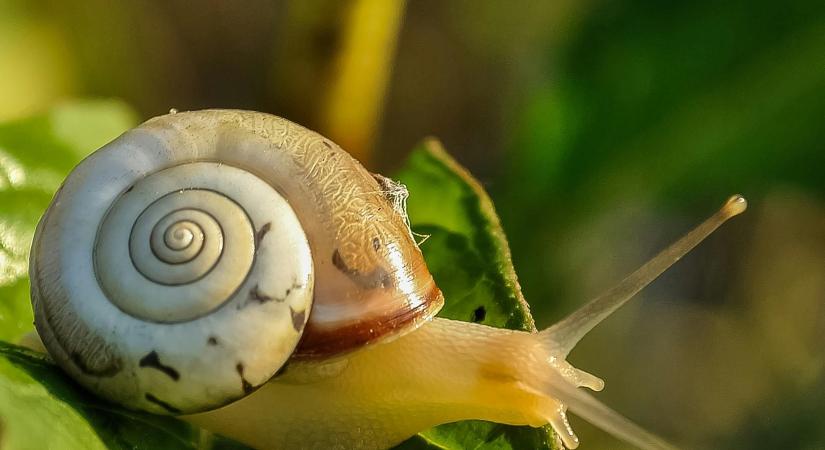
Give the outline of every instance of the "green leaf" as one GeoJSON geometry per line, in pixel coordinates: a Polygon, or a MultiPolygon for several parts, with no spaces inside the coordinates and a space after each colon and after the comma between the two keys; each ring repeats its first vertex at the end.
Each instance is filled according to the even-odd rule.
{"type": "Polygon", "coordinates": [[[134,125],[137,119],[128,107],[117,101],[75,101],[60,105],[45,114],[12,122],[0,124],[0,340],[16,341],[26,332],[32,329],[32,317],[29,296],[28,271],[28,254],[35,226],[66,174],[84,157],[134,125]]]}
{"type": "Polygon", "coordinates": [[[210,434],[177,419],[126,410],[106,403],[90,394],[74,383],[56,366],[42,355],[4,342],[0,342],[0,423],[4,448],[21,449],[148,449],[243,449],[247,448],[226,439],[210,434]]]}
{"type": "MultiPolygon", "coordinates": [[[[493,326],[522,330],[536,330],[527,304],[522,295],[511,261],[509,247],[491,201],[481,185],[462,167],[445,152],[438,141],[429,138],[413,151],[406,164],[396,176],[409,189],[408,212],[413,230],[424,239],[421,248],[431,272],[445,296],[445,305],[439,316],[453,319],[478,322],[493,326]]],[[[396,448],[406,450],[429,449],[540,449],[557,448],[549,427],[538,428],[510,426],[479,421],[466,421],[443,425],[424,431],[396,448]]]]}

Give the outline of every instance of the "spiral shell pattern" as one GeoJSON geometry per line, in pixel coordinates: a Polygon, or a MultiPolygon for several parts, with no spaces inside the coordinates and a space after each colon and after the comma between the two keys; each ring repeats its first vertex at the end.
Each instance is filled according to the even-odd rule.
{"type": "Polygon", "coordinates": [[[275,193],[269,186],[242,170],[213,163],[194,163],[169,168],[146,177],[118,198],[104,220],[97,238],[95,257],[96,273],[110,300],[125,312],[142,319],[160,322],[172,322],[190,320],[209,312],[227,301],[243,282],[252,266],[255,255],[255,230],[245,208],[234,200],[251,191],[262,195],[249,208],[268,204],[266,196],[275,193]],[[219,182],[213,175],[220,173],[219,182]]]}
{"type": "MultiPolygon", "coordinates": [[[[289,203],[271,183],[246,169],[210,161],[171,161],[136,172],[133,160],[157,151],[152,145],[135,147],[129,138],[126,143],[117,141],[81,164],[67,180],[38,228],[32,265],[33,299],[38,329],[50,353],[80,382],[118,403],[152,412],[177,414],[211,409],[243,396],[270,378],[289,358],[301,336],[311,306],[314,270],[307,237],[289,203]]],[[[175,156],[174,148],[163,148],[168,155],[175,156]]]]}

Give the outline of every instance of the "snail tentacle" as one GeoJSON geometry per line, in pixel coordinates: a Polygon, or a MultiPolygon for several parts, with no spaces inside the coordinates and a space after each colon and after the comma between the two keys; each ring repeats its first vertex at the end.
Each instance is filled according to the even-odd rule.
{"type": "Polygon", "coordinates": [[[611,289],[583,306],[564,319],[544,331],[547,341],[552,343],[565,357],[585,335],[603,320],[608,317],[706,238],[727,220],[745,211],[748,202],[740,195],[735,195],[730,197],[718,211],[669,247],[662,251],[611,289]]]}

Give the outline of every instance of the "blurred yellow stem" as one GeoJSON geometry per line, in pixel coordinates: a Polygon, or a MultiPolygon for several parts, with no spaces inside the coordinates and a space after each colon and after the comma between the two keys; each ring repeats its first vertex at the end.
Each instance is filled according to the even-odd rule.
{"type": "Polygon", "coordinates": [[[321,120],[323,132],[360,160],[368,162],[380,117],[405,4],[405,0],[355,0],[352,4],[345,26],[341,50],[338,55],[321,120]]]}

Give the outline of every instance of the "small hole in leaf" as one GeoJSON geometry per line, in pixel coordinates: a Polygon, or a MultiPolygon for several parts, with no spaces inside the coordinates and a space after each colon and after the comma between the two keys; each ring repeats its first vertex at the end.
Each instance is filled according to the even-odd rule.
{"type": "Polygon", "coordinates": [[[486,317],[486,310],[484,306],[480,306],[473,311],[472,322],[478,323],[479,322],[483,321],[486,317]]]}

